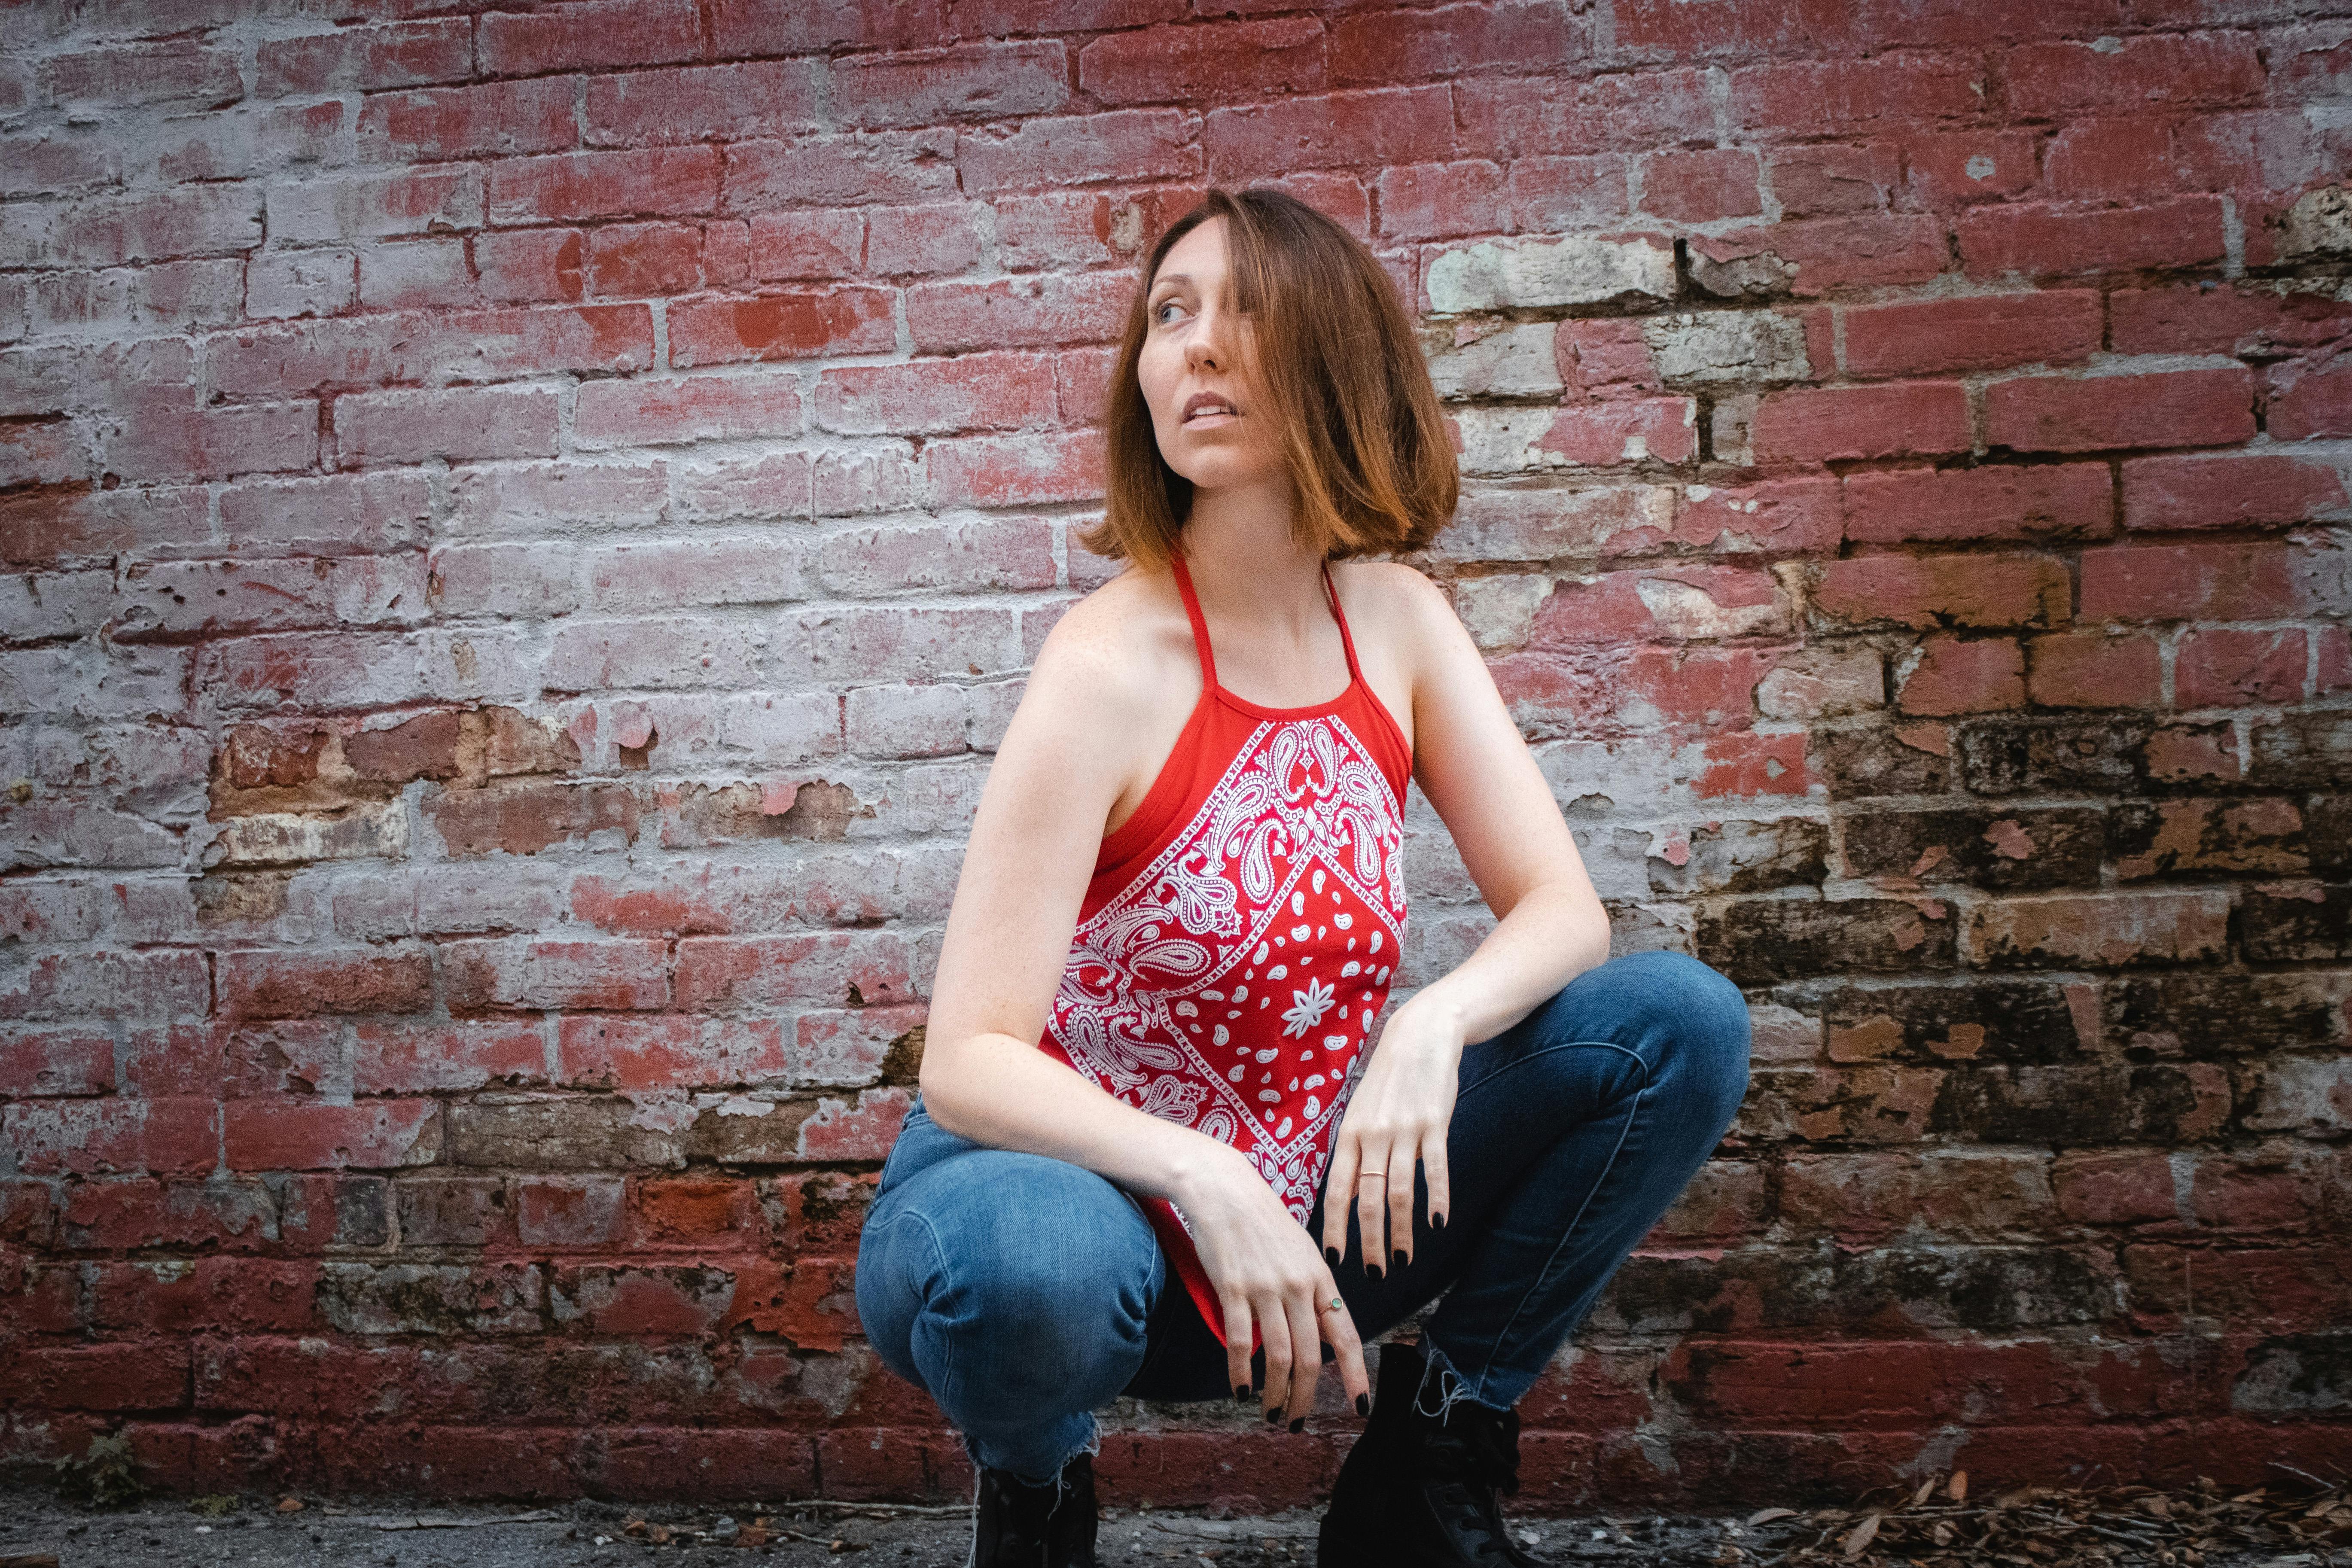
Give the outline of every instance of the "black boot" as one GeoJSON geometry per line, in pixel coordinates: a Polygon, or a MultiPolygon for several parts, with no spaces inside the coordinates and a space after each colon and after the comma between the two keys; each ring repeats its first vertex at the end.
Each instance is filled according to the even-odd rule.
{"type": "Polygon", "coordinates": [[[1427,1363],[1419,1344],[1392,1343],[1382,1347],[1374,1404],[1364,1433],[1349,1454],[1335,1484],[1318,1539],[1318,1568],[1545,1568],[1512,1540],[1500,1515],[1496,1491],[1517,1493],[1518,1418],[1516,1410],[1496,1410],[1457,1397],[1441,1417],[1423,1414],[1415,1403],[1427,1363]]]}
{"type": "Polygon", "coordinates": [[[1033,1486],[1007,1471],[981,1466],[973,1544],[964,1568],[1097,1568],[1096,1545],[1098,1515],[1090,1454],[1082,1450],[1066,1461],[1057,1481],[1033,1486]]]}

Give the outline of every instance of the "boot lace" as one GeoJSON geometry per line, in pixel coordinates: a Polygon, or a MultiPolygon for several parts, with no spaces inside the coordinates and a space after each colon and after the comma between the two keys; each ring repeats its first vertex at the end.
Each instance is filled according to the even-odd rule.
{"type": "MultiPolygon", "coordinates": [[[[1492,1412],[1481,1410],[1465,1417],[1458,1416],[1431,1435],[1425,1452],[1433,1475],[1457,1484],[1469,1516],[1463,1523],[1475,1525],[1470,1547],[1478,1562],[1510,1568],[1543,1568],[1541,1563],[1513,1541],[1498,1510],[1497,1492],[1514,1496],[1519,1491],[1517,1410],[1492,1412]]],[[[1456,1413],[1463,1412],[1466,1400],[1453,1406],[1456,1413]]]]}

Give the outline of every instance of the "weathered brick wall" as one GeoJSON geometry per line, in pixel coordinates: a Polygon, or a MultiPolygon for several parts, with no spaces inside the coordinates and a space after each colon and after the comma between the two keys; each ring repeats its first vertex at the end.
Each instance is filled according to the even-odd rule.
{"type": "MultiPolygon", "coordinates": [[[[1570,814],[1625,945],[1691,949],[1748,988],[1758,1026],[1754,1087],[1733,1134],[1526,1404],[1528,1506],[1784,1499],[1963,1465],[1983,1479],[2267,1477],[2268,1459],[2352,1465],[2347,998],[2352,996],[2352,591],[2347,151],[2352,5],[2268,0],[1528,3],[1191,16],[1180,1],[596,0],[478,14],[416,0],[45,0],[0,17],[0,540],[9,568],[0,663],[0,1458],[20,1474],[125,1427],[152,1483],[500,1493],[967,1497],[970,1473],[926,1397],[881,1370],[856,1332],[850,1276],[861,1212],[913,1080],[925,997],[975,795],[1045,628],[1109,570],[1068,538],[1099,510],[1096,410],[1138,254],[1203,184],[1281,183],[1362,233],[1427,322],[1431,366],[1458,415],[1466,497],[1427,569],[1448,584],[1570,814]]],[[[1123,1411],[1101,1462],[1119,1497],[1313,1501],[1342,1444],[1172,1406],[1123,1411]]],[[[1434,816],[1415,794],[1409,990],[1460,960],[1488,923],[1434,816]]]]}

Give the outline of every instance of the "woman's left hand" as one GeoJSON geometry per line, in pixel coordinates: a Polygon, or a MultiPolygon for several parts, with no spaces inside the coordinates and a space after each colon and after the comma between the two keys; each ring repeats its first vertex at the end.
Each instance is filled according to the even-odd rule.
{"type": "Polygon", "coordinates": [[[1450,1205],[1445,1147],[1465,1043],[1460,1026],[1408,1000],[1391,1016],[1370,1058],[1336,1135],[1325,1191],[1323,1228],[1326,1257],[1335,1265],[1345,1253],[1349,1208],[1357,1214],[1364,1265],[1375,1277],[1411,1261],[1415,1161],[1426,1173],[1430,1228],[1444,1225],[1450,1205]]]}

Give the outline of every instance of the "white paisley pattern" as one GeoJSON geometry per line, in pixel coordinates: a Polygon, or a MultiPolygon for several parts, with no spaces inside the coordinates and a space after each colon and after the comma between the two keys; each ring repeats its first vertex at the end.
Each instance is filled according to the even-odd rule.
{"type": "Polygon", "coordinates": [[[1367,1033],[1386,996],[1406,925],[1401,802],[1363,740],[1336,713],[1305,719],[1259,721],[1193,816],[1132,881],[1078,927],[1049,1018],[1048,1037],[1072,1066],[1119,1100],[1241,1149],[1302,1224],[1307,1220],[1367,1033]]]}

